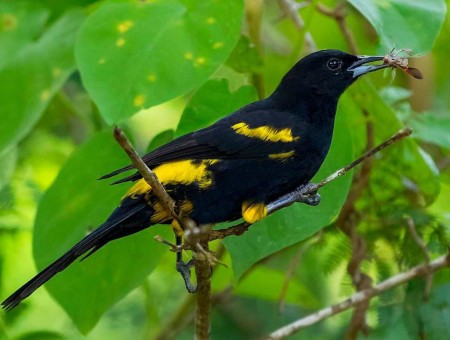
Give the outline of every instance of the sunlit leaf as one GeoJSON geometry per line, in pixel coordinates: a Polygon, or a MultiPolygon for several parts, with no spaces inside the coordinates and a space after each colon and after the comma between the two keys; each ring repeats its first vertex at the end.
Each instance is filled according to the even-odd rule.
{"type": "Polygon", "coordinates": [[[222,1],[173,0],[162,2],[145,2],[107,3],[89,17],[82,29],[76,49],[77,59],[85,86],[109,124],[125,119],[140,110],[169,100],[185,93],[202,84],[226,59],[236,43],[240,32],[243,7],[242,1],[222,1]]]}

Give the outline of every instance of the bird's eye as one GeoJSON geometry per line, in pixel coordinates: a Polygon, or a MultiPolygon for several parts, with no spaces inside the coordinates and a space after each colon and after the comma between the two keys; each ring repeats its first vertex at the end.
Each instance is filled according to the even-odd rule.
{"type": "Polygon", "coordinates": [[[343,62],[341,60],[336,58],[332,58],[327,62],[327,66],[329,69],[334,71],[340,69],[342,66],[343,62]]]}

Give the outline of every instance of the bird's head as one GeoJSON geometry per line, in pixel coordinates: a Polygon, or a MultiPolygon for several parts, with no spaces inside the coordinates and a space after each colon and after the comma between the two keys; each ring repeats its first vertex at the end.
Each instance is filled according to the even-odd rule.
{"type": "Polygon", "coordinates": [[[370,65],[367,63],[383,60],[383,56],[357,56],[337,50],[322,50],[308,55],[299,61],[284,77],[274,94],[276,95],[282,93],[283,97],[300,98],[303,96],[314,96],[333,98],[337,100],[344,91],[357,79],[361,76],[370,72],[388,67],[388,64],[376,65],[370,65]]]}

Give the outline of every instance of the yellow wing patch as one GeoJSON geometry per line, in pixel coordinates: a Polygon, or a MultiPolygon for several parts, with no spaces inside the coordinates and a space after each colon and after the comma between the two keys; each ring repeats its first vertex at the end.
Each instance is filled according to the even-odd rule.
{"type": "Polygon", "coordinates": [[[233,125],[232,129],[238,134],[253,138],[257,138],[265,141],[278,142],[291,142],[299,139],[299,137],[294,137],[292,134],[292,130],[288,128],[280,129],[276,129],[270,126],[263,126],[255,128],[250,128],[247,123],[242,122],[233,125]]]}
{"type": "Polygon", "coordinates": [[[267,208],[265,204],[263,203],[254,203],[244,202],[242,205],[242,215],[245,221],[252,224],[255,223],[260,220],[267,216],[267,208]]]}
{"type": "MultiPolygon", "coordinates": [[[[212,172],[208,170],[209,166],[217,163],[220,160],[214,159],[208,159],[197,162],[193,162],[192,160],[186,160],[167,163],[157,166],[154,171],[160,181],[163,185],[168,184],[182,184],[187,185],[195,183],[203,190],[213,184],[213,176],[212,172]]],[[[135,197],[149,192],[151,188],[143,178],[142,180],[137,181],[135,185],[129,189],[125,196],[135,198],[135,197]]]]}
{"type": "Polygon", "coordinates": [[[294,150],[287,152],[283,153],[269,154],[269,158],[271,159],[280,160],[285,160],[291,157],[295,154],[295,150],[294,150]]]}

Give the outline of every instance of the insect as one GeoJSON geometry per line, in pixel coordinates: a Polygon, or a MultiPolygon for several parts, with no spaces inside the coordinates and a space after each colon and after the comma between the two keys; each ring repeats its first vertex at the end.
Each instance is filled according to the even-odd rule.
{"type": "Polygon", "coordinates": [[[387,64],[394,69],[398,68],[410,75],[417,79],[423,79],[423,75],[422,75],[421,71],[416,68],[410,67],[408,65],[408,58],[398,56],[403,52],[410,56],[412,55],[412,49],[401,49],[396,53],[394,55],[395,46],[383,59],[384,64],[387,64]]]}

